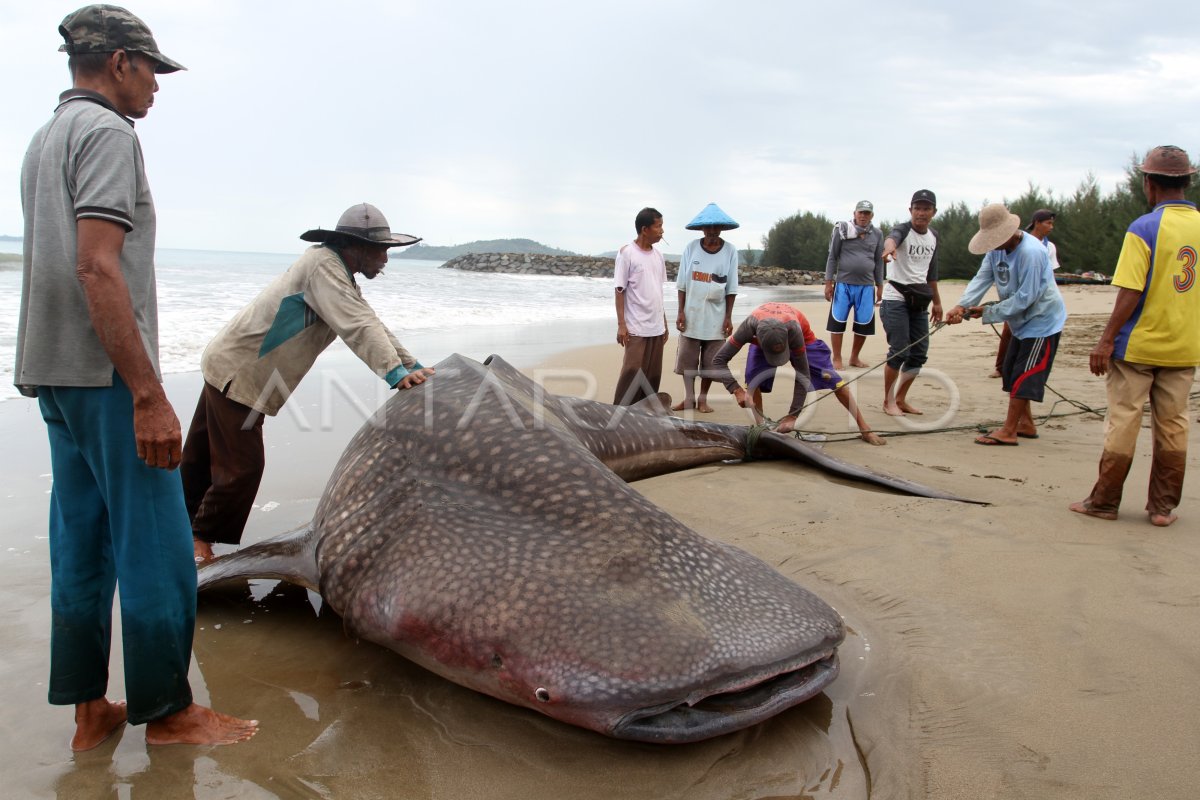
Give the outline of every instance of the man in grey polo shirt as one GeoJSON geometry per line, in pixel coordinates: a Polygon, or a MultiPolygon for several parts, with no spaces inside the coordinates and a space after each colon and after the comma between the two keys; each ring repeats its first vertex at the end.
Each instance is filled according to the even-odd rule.
{"type": "Polygon", "coordinates": [[[247,739],[257,731],[257,722],[237,719],[193,703],[187,678],[194,629],[196,579],[189,546],[190,532],[179,475],[181,427],[162,389],[157,361],[157,314],[154,266],[155,214],[133,121],[146,116],[158,87],[156,75],[185,69],[161,53],[145,23],[123,8],[93,4],[68,15],[59,28],[73,81],[47,124],[35,134],[24,158],[21,181],[24,218],[24,270],[14,380],[22,394],[37,398],[49,432],[53,485],[50,501],[51,598],[52,609],[50,703],[75,707],[76,730],[70,746],[77,751],[95,748],[127,722],[145,725],[148,744],[228,744],[247,739]],[[113,596],[120,585],[127,704],[106,699],[113,596]]]}

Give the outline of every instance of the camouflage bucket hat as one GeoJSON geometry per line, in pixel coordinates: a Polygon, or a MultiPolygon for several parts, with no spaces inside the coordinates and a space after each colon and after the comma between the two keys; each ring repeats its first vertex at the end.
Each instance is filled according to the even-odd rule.
{"type": "Polygon", "coordinates": [[[302,240],[312,242],[326,242],[333,238],[346,237],[373,244],[384,245],[388,247],[410,245],[420,241],[419,237],[398,233],[393,234],[386,219],[378,208],[366,203],[362,203],[351,207],[344,212],[333,230],[318,228],[307,231],[299,236],[302,240]]]}
{"type": "Polygon", "coordinates": [[[155,72],[162,75],[187,68],[162,54],[149,29],[144,22],[126,9],[111,5],[88,5],[66,16],[58,28],[65,42],[58,49],[71,55],[80,55],[96,53],[109,53],[121,50],[141,53],[157,62],[155,72]]]}

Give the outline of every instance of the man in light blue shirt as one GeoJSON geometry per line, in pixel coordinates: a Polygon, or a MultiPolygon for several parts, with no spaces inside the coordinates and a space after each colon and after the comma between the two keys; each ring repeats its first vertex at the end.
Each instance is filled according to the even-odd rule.
{"type": "Polygon", "coordinates": [[[1012,331],[1012,341],[1006,353],[1002,370],[1003,388],[1011,396],[1004,426],[975,439],[977,444],[1016,446],[1021,438],[1034,439],[1039,437],[1031,414],[1030,401],[1041,401],[1067,315],[1065,306],[1054,279],[1046,248],[1038,239],[1021,231],[1019,218],[1002,204],[990,204],[979,213],[980,228],[967,246],[971,253],[985,255],[979,270],[966,288],[958,304],[946,314],[947,323],[955,324],[968,317],[980,317],[985,324],[1007,323],[1012,331]],[[980,301],[993,284],[999,296],[999,302],[984,307],[980,301]]]}

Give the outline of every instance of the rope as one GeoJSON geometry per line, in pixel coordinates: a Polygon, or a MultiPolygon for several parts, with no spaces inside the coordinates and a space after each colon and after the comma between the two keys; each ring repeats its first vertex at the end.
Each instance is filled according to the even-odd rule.
{"type": "MultiPolygon", "coordinates": [[[[907,346],[896,352],[895,356],[899,356],[918,344],[932,337],[932,335],[948,325],[944,322],[938,322],[933,325],[928,333],[912,342],[907,346]]],[[[843,388],[859,380],[887,363],[888,359],[884,360],[868,368],[863,372],[844,382],[837,388],[843,388]]],[[[831,391],[803,404],[801,411],[810,407],[835,393],[831,391]]]]}
{"type": "Polygon", "coordinates": [[[747,431],[747,440],[742,461],[751,461],[755,460],[752,454],[760,439],[763,432],[770,430],[774,427],[774,423],[768,422],[756,424],[749,427],[747,431]]]}
{"type": "MultiPolygon", "coordinates": [[[[1045,388],[1061,399],[1054,402],[1047,414],[1034,418],[1035,426],[1039,427],[1053,418],[1092,414],[1102,419],[1106,417],[1107,406],[1096,408],[1063,395],[1047,383],[1045,388]],[[1053,412],[1062,402],[1074,406],[1078,411],[1059,414],[1053,412]]],[[[883,430],[872,428],[872,432],[886,438],[910,435],[919,435],[972,430],[984,433],[1004,423],[1003,419],[994,421],[920,430],[883,430]]],[[[809,429],[793,429],[792,435],[801,439],[806,435],[822,436],[826,442],[848,441],[861,438],[861,432],[840,431],[832,432],[809,429]]],[[[747,442],[757,442],[763,429],[771,429],[779,423],[763,415],[764,422],[751,428],[753,438],[747,442]]],[[[895,353],[900,355],[948,325],[944,322],[936,322],[929,332],[895,353]]],[[[842,388],[862,378],[888,362],[884,359],[838,387],[842,388]]],[[[833,395],[835,391],[830,391],[804,404],[802,411],[833,395]]],[[[1189,393],[1189,400],[1200,400],[1200,392],[1189,393]]],[[[1003,336],[994,324],[988,324],[997,337],[1003,336]]],[[[1143,414],[1150,404],[1146,402],[1143,406],[1143,414]]]]}

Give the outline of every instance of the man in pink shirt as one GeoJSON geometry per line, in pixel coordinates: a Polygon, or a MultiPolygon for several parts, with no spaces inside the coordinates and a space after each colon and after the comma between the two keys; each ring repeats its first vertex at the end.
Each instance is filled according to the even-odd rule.
{"type": "Polygon", "coordinates": [[[617,323],[617,341],[625,350],[613,402],[617,405],[631,405],[658,392],[661,378],[664,346],[668,335],[663,304],[663,287],[666,280],[665,260],[661,252],[653,246],[663,238],[663,217],[654,208],[643,208],[635,218],[636,239],[620,249],[615,260],[614,280],[617,323]]]}

